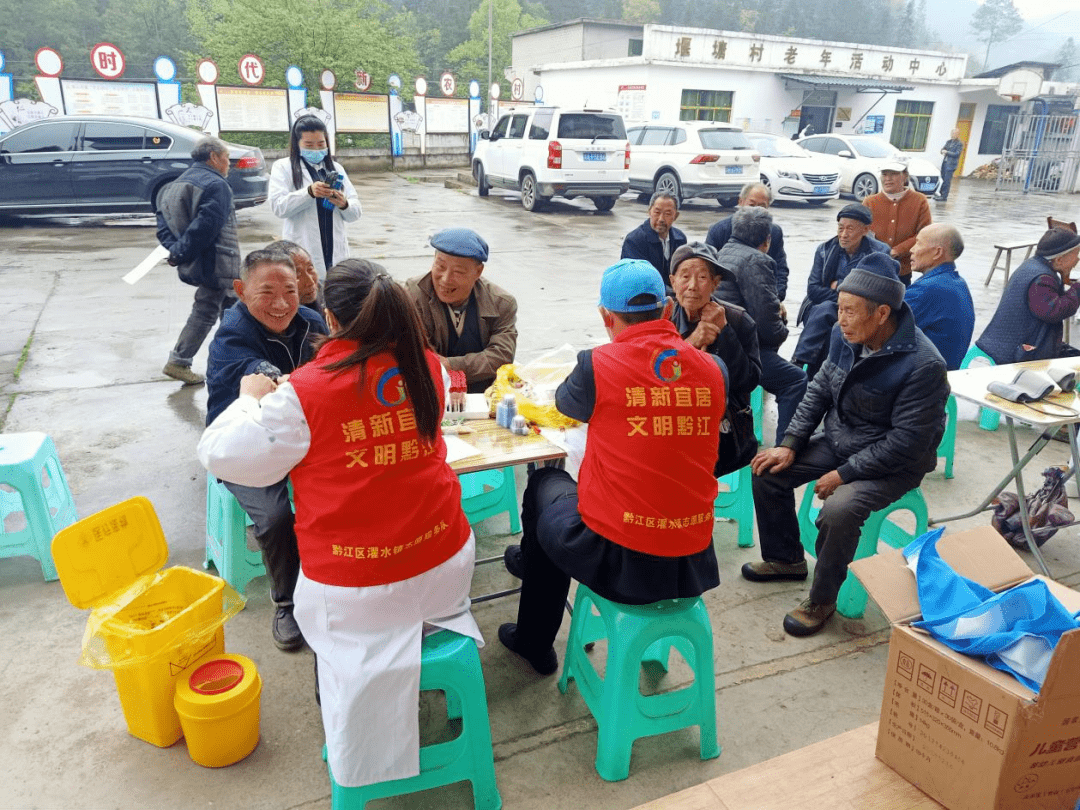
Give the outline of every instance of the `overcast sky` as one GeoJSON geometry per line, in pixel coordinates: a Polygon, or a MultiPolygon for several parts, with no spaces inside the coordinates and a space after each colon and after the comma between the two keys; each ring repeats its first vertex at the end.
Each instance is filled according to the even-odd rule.
{"type": "Polygon", "coordinates": [[[1077,12],[1078,0],[1014,0],[1014,4],[1023,16],[1028,19],[1033,18],[1039,18],[1068,11],[1077,12]]]}

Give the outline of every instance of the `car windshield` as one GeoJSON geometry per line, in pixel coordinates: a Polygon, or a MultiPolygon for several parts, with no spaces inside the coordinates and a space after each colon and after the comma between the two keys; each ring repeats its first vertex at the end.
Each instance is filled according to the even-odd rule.
{"type": "Polygon", "coordinates": [[[893,147],[886,142],[874,139],[870,139],[858,140],[852,139],[851,144],[859,155],[863,157],[874,158],[886,158],[895,156],[895,151],[893,147]]]}
{"type": "Polygon", "coordinates": [[[621,116],[591,113],[567,113],[560,117],[557,137],[562,139],[617,140],[626,140],[626,134],[621,116]]]}
{"type": "Polygon", "coordinates": [[[714,129],[703,129],[698,132],[702,148],[718,150],[752,150],[753,146],[742,131],[714,129]]]}
{"type": "Polygon", "coordinates": [[[749,139],[756,150],[760,152],[762,157],[786,157],[805,158],[810,156],[806,150],[792,141],[786,139],[769,137],[757,137],[750,134],[749,139]]]}

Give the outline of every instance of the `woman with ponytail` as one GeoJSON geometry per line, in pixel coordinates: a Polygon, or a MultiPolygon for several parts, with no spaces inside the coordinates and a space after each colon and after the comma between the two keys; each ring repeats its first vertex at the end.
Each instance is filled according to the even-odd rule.
{"type": "Polygon", "coordinates": [[[360,219],[361,213],[360,201],[343,167],[333,160],[329,147],[329,134],[325,124],[314,115],[305,115],[296,121],[290,132],[289,156],[276,161],[271,170],[268,197],[272,212],[283,220],[282,239],[297,243],[310,254],[321,284],[328,268],[350,256],[344,224],[360,219]]]}
{"type": "Polygon", "coordinates": [[[243,377],[239,398],[208,427],[199,444],[199,458],[211,473],[253,487],[289,475],[294,488],[301,571],[294,595],[296,621],[317,658],[318,685],[330,767],[337,785],[352,787],[412,776],[419,772],[418,700],[422,633],[425,626],[449,629],[483,642],[468,607],[476,542],[461,508],[460,484],[447,463],[440,425],[448,383],[437,356],[427,346],[419,319],[407,294],[378,264],[351,258],[330,268],[325,284],[326,316],[331,332],[314,359],[277,385],[262,374],[243,377]]]}

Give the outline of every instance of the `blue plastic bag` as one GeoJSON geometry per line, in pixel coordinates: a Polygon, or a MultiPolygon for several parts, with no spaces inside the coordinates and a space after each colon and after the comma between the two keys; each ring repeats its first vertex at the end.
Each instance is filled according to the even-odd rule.
{"type": "Polygon", "coordinates": [[[956,573],[938,554],[936,544],[944,530],[942,526],[910,542],[903,553],[916,577],[923,619],[911,625],[925,630],[938,640],[961,653],[982,658],[992,667],[1010,673],[1033,691],[1038,692],[1044,680],[1056,645],[1062,634],[1080,627],[1079,614],[1070,614],[1041,580],[1034,579],[998,594],[956,573]]]}

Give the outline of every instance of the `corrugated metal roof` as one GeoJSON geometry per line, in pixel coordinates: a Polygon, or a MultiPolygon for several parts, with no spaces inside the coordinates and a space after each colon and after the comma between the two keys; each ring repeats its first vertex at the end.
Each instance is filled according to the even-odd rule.
{"type": "Polygon", "coordinates": [[[886,92],[898,92],[914,89],[914,86],[900,83],[857,77],[792,74],[781,74],[781,78],[789,82],[806,85],[811,87],[828,88],[833,87],[854,88],[858,91],[868,90],[886,92]]]}

